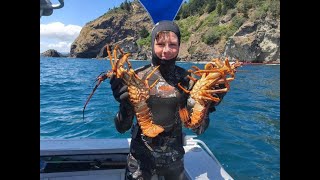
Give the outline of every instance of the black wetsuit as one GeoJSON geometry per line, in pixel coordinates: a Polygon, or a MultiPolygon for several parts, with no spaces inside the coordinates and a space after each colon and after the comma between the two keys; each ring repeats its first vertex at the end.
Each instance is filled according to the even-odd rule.
{"type": "MultiPolygon", "coordinates": [[[[135,71],[141,79],[145,79],[148,74],[153,70],[154,66],[160,65],[159,69],[153,74],[149,80],[149,85],[159,79],[156,85],[150,90],[150,96],[147,102],[152,114],[154,124],[161,125],[165,130],[154,138],[150,138],[142,134],[141,130],[137,122],[133,125],[134,112],[132,106],[127,102],[121,102],[119,112],[115,118],[115,124],[118,131],[123,133],[131,128],[132,137],[126,172],[126,179],[150,180],[153,175],[163,176],[167,180],[180,180],[185,179],[183,159],[185,152],[183,148],[183,142],[182,123],[179,114],[179,107],[186,107],[190,110],[193,105],[189,95],[183,92],[177,85],[179,82],[185,88],[190,90],[192,83],[187,76],[191,74],[181,67],[175,65],[176,57],[170,60],[161,60],[155,55],[154,48],[154,40],[158,32],[163,31],[173,31],[178,37],[180,46],[180,32],[178,26],[171,21],[162,21],[155,26],[152,32],[152,60],[151,64],[138,69],[135,71]]],[[[203,133],[207,128],[209,124],[209,119],[207,114],[204,120],[200,126],[192,130],[197,134],[203,133]]],[[[214,106],[210,106],[208,113],[215,110],[214,106]]],[[[220,99],[224,96],[221,94],[220,99]]]]}

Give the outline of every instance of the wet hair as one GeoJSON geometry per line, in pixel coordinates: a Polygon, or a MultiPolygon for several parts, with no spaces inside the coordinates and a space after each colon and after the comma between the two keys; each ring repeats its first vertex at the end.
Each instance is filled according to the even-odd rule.
{"type": "Polygon", "coordinates": [[[170,32],[172,31],[162,31],[158,32],[155,38],[157,41],[157,42],[161,41],[162,38],[164,38],[164,39],[168,37],[169,35],[170,37],[170,32]]]}
{"type": "Polygon", "coordinates": [[[175,65],[175,63],[177,56],[170,60],[162,60],[155,54],[154,47],[154,43],[156,38],[159,38],[159,35],[161,35],[163,31],[165,33],[169,31],[170,31],[176,34],[178,38],[178,43],[180,47],[180,40],[181,36],[180,34],[180,30],[177,24],[172,21],[164,20],[157,23],[152,30],[151,37],[152,56],[152,64],[155,65],[162,65],[160,64],[169,65],[175,65]]]}

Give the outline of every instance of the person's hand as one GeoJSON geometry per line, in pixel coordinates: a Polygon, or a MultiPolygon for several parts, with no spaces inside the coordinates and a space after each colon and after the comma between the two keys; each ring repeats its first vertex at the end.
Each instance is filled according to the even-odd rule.
{"type": "Polygon", "coordinates": [[[122,102],[127,100],[129,96],[128,91],[128,86],[126,85],[124,85],[123,80],[120,78],[116,78],[115,74],[114,76],[113,74],[110,79],[111,89],[112,89],[114,98],[119,102],[122,102]]]}

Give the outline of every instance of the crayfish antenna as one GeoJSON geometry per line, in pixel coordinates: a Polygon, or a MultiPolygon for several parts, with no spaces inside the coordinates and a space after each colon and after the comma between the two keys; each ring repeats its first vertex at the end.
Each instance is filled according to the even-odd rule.
{"type": "Polygon", "coordinates": [[[231,66],[229,62],[228,57],[226,57],[225,60],[225,65],[229,68],[227,69],[231,69],[231,66]]]}
{"type": "Polygon", "coordinates": [[[83,109],[83,122],[85,118],[84,116],[84,113],[85,109],[83,109]]]}
{"type": "Polygon", "coordinates": [[[149,87],[149,91],[150,90],[157,84],[160,79],[158,79],[149,87]]]}
{"type": "Polygon", "coordinates": [[[114,63],[112,58],[110,49],[109,45],[107,45],[107,49],[108,57],[109,57],[112,69],[113,71],[114,69],[114,63]]]}
{"type": "Polygon", "coordinates": [[[235,69],[239,67],[242,66],[242,62],[240,62],[237,58],[236,62],[231,65],[232,69],[234,69],[235,72],[237,70],[235,69]]]}
{"type": "Polygon", "coordinates": [[[82,111],[83,117],[83,121],[85,118],[84,113],[85,115],[85,109],[89,101],[87,99],[87,101],[84,106],[82,111]]]}
{"type": "Polygon", "coordinates": [[[123,50],[117,45],[118,47],[117,48],[120,52],[122,55],[123,56],[125,54],[123,50]]]}
{"type": "Polygon", "coordinates": [[[117,51],[119,47],[118,45],[119,44],[115,45],[115,47],[113,51],[114,61],[113,65],[112,70],[117,73],[117,68],[119,61],[119,59],[117,57],[117,51]]]}
{"type": "Polygon", "coordinates": [[[105,72],[101,72],[95,79],[94,83],[95,83],[99,80],[103,80],[102,81],[106,78],[103,77],[106,75],[100,76],[105,72]]]}
{"type": "MultiPolygon", "coordinates": [[[[148,81],[154,73],[160,66],[161,65],[159,65],[155,67],[145,79],[145,83],[148,85],[147,81],[148,83],[148,81]]],[[[150,87],[149,85],[149,90],[153,88],[159,80],[159,77],[150,87]]]]}
{"type": "Polygon", "coordinates": [[[99,80],[97,84],[95,86],[91,93],[87,99],[87,101],[86,101],[84,106],[83,109],[83,120],[84,118],[84,112],[86,107],[94,93],[99,86],[102,81],[103,80],[99,80]]]}

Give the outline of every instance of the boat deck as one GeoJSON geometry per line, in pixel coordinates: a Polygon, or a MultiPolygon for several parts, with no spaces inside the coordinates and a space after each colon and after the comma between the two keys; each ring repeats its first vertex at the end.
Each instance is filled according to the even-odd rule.
{"type": "MultiPolygon", "coordinates": [[[[126,157],[129,152],[130,139],[65,139],[55,140],[40,140],[40,180],[92,180],[103,180],[107,179],[112,180],[123,180],[125,171],[124,169],[126,161],[126,157]]],[[[202,141],[187,136],[184,148],[186,152],[184,159],[186,175],[190,180],[199,179],[203,180],[210,179],[218,180],[223,179],[233,179],[223,168],[219,162],[212,153],[202,141]]]]}

